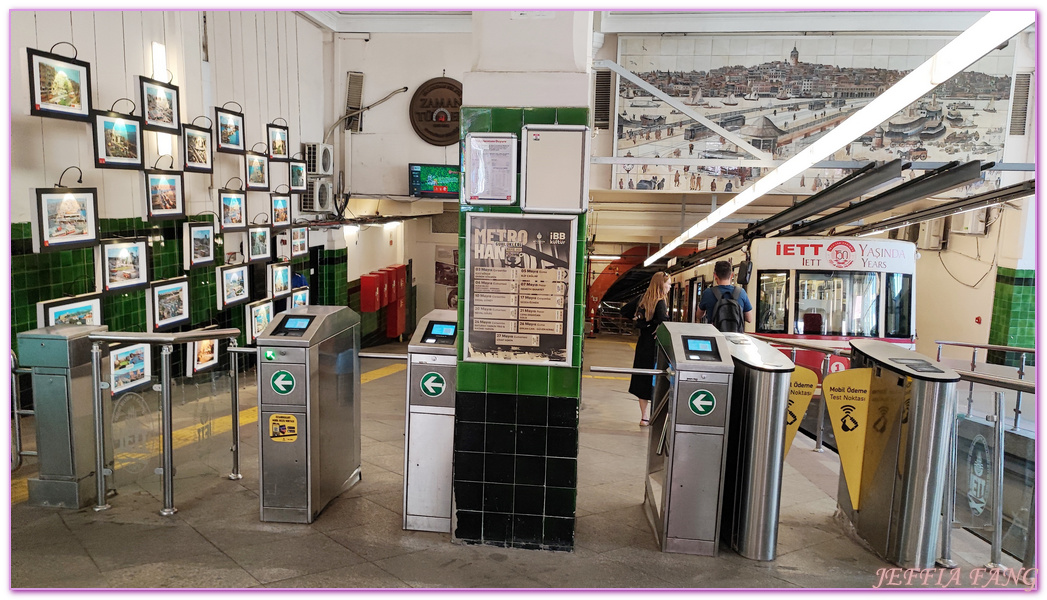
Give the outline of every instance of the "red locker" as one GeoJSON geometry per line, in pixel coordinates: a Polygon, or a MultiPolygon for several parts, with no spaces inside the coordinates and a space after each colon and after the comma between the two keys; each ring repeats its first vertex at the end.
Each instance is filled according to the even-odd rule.
{"type": "Polygon", "coordinates": [[[390,301],[390,293],[389,295],[390,287],[389,282],[390,278],[388,273],[378,269],[377,271],[372,272],[379,277],[380,293],[380,305],[378,306],[384,307],[388,305],[390,301]]]}
{"type": "Polygon", "coordinates": [[[406,298],[407,294],[407,288],[408,284],[407,279],[407,266],[403,264],[398,264],[393,266],[396,273],[398,298],[406,298]]]}
{"type": "Polygon", "coordinates": [[[373,273],[361,275],[361,312],[375,312],[381,308],[382,280],[380,275],[373,273]]]}
{"type": "Polygon", "coordinates": [[[380,269],[381,272],[385,273],[389,281],[389,304],[393,304],[396,299],[400,297],[396,272],[394,267],[391,266],[380,269]]]}

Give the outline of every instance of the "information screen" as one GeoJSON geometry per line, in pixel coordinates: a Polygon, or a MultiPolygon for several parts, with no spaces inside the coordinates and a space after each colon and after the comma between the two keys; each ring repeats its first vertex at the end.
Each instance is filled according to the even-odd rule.
{"type": "Polygon", "coordinates": [[[283,327],[289,329],[304,329],[308,327],[312,319],[305,317],[289,317],[284,321],[283,327]]]}
{"type": "Polygon", "coordinates": [[[682,339],[687,359],[696,361],[720,362],[721,358],[715,339],[710,337],[684,336],[682,339]]]}
{"type": "Polygon", "coordinates": [[[430,344],[452,345],[456,342],[457,323],[453,322],[447,322],[431,321],[423,335],[423,343],[430,344]]]}
{"type": "Polygon", "coordinates": [[[687,339],[687,348],[689,352],[708,352],[712,350],[712,344],[711,340],[703,339],[687,339]]]}
{"type": "Polygon", "coordinates": [[[456,325],[441,323],[434,323],[432,330],[432,335],[443,336],[451,336],[455,335],[456,329],[456,325]]]}
{"type": "Polygon", "coordinates": [[[458,165],[447,165],[417,164],[411,163],[409,167],[409,195],[418,197],[458,198],[460,187],[460,171],[458,165]]]}
{"type": "Polygon", "coordinates": [[[314,316],[295,316],[285,316],[273,332],[272,335],[276,336],[299,337],[303,337],[305,332],[316,317],[314,316]]]}

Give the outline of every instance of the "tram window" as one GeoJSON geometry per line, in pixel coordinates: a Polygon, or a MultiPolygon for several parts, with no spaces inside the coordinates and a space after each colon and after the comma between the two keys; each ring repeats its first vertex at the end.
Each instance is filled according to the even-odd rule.
{"type": "Polygon", "coordinates": [[[788,301],[787,297],[788,271],[772,272],[759,271],[756,278],[757,284],[756,310],[757,312],[756,329],[757,333],[787,333],[788,312],[787,311],[788,301]]]}
{"type": "Polygon", "coordinates": [[[878,333],[878,310],[879,294],[876,273],[860,272],[797,272],[795,329],[797,334],[814,335],[835,335],[865,337],[876,337],[878,333]]]}
{"type": "Polygon", "coordinates": [[[891,273],[886,275],[885,292],[886,292],[885,329],[885,337],[910,338],[912,334],[911,330],[912,318],[912,275],[891,273]]]}

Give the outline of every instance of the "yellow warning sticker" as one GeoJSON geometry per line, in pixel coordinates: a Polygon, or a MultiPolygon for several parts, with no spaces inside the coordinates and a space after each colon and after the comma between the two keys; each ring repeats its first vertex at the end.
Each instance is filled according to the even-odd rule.
{"type": "Polygon", "coordinates": [[[276,442],[295,442],[298,436],[297,416],[290,414],[272,414],[269,419],[269,435],[271,439],[276,442]]]}
{"type": "Polygon", "coordinates": [[[847,370],[829,374],[823,380],[822,387],[827,409],[830,416],[837,444],[838,452],[852,507],[856,510],[860,510],[859,499],[861,487],[864,454],[867,432],[870,389],[872,369],[862,368],[847,370]]]}
{"type": "Polygon", "coordinates": [[[810,369],[801,366],[797,366],[791,377],[786,418],[785,456],[787,456],[801,423],[809,405],[818,382],[818,375],[810,369]]]}

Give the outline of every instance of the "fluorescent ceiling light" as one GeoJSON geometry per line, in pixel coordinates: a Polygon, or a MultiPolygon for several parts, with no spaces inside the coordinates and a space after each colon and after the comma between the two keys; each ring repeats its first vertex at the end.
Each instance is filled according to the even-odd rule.
{"type": "Polygon", "coordinates": [[[386,222],[384,225],[384,229],[387,231],[395,229],[400,225],[400,221],[389,221],[391,222],[386,222]]]}
{"type": "Polygon", "coordinates": [[[649,266],[673,250],[734,212],[774,189],[875,127],[1035,22],[1035,11],[994,11],[989,13],[886,91],[832,130],[697,223],[646,260],[643,266],[649,266]]]}
{"type": "Polygon", "coordinates": [[[593,261],[612,261],[617,260],[621,258],[621,256],[615,255],[602,255],[592,254],[594,255],[589,255],[589,259],[593,261]]]}

